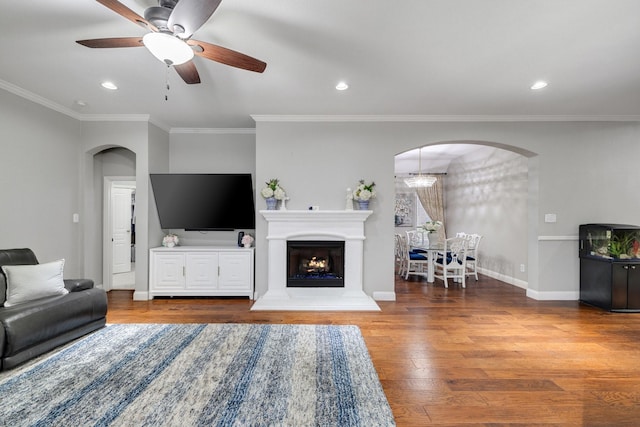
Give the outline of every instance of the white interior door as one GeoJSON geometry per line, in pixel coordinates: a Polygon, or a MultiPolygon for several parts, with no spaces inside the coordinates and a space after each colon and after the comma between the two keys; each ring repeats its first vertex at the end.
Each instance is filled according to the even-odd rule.
{"type": "Polygon", "coordinates": [[[132,189],[124,188],[113,188],[112,193],[112,221],[112,246],[113,274],[122,273],[131,271],[131,205],[132,189]]]}

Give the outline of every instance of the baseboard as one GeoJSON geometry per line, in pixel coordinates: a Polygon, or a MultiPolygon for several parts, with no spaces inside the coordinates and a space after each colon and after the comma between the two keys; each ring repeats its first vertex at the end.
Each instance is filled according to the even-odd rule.
{"type": "MultiPolygon", "coordinates": [[[[478,268],[478,272],[481,274],[501,281],[515,286],[524,289],[528,289],[528,282],[509,276],[499,273],[482,268],[478,268]]],[[[468,280],[472,276],[468,276],[468,280]]]]}
{"type": "Polygon", "coordinates": [[[135,290],[133,296],[133,300],[138,301],[145,301],[149,300],[149,295],[147,291],[139,291],[135,290]]]}
{"type": "Polygon", "coordinates": [[[395,292],[374,292],[373,295],[373,299],[377,301],[396,301],[396,296],[395,292]]]}
{"type": "Polygon", "coordinates": [[[530,298],[537,300],[575,301],[579,301],[579,291],[544,291],[542,292],[530,289],[527,289],[526,295],[530,298]]]}

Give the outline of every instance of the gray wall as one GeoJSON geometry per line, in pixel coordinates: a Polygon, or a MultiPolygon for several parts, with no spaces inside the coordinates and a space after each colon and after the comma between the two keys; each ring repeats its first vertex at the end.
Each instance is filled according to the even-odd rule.
{"type": "Polygon", "coordinates": [[[83,274],[82,245],[82,230],[84,218],[80,217],[81,223],[72,223],[73,213],[80,213],[80,190],[79,185],[80,157],[79,153],[81,122],[0,89],[0,156],[2,163],[0,170],[0,248],[32,248],[41,263],[65,258],[64,276],[68,278],[77,277],[83,274]]]}
{"type": "MultiPolygon", "coordinates": [[[[313,203],[323,209],[344,209],[344,189],[354,186],[358,179],[376,180],[379,197],[372,203],[374,214],[367,220],[365,250],[365,291],[372,295],[386,297],[393,294],[393,208],[394,200],[393,161],[395,154],[428,144],[471,141],[510,149],[527,156],[528,176],[527,240],[529,296],[542,299],[576,298],[578,289],[577,229],[579,224],[590,222],[613,222],[639,224],[640,198],[634,196],[637,192],[637,160],[640,156],[640,124],[635,122],[436,122],[351,121],[321,118],[317,121],[300,121],[296,118],[256,116],[255,156],[251,156],[252,135],[173,135],[145,122],[83,122],[44,108],[4,91],[0,91],[0,123],[2,131],[2,152],[5,162],[0,172],[3,200],[0,216],[2,227],[2,247],[32,246],[41,260],[67,258],[66,277],[100,270],[92,239],[101,239],[101,227],[93,203],[93,155],[106,148],[122,146],[136,153],[137,199],[143,205],[138,211],[139,240],[155,247],[162,230],[153,229],[148,175],[150,171],[228,171],[232,163],[224,160],[234,155],[234,170],[250,169],[255,161],[256,201],[258,208],[264,208],[264,202],[258,195],[262,183],[271,178],[280,178],[290,197],[289,209],[305,209],[313,203]],[[218,147],[204,145],[205,140],[215,140],[227,150],[223,158],[218,147]],[[557,223],[544,223],[544,213],[556,213],[557,223]],[[74,212],[80,212],[81,223],[75,225],[71,220],[74,212]]],[[[258,293],[265,292],[266,262],[265,221],[258,215],[257,230],[256,281],[258,293]]],[[[140,244],[137,255],[136,292],[143,296],[147,289],[147,248],[140,244]]]]}
{"type": "MultiPolygon", "coordinates": [[[[527,236],[529,296],[541,299],[575,299],[578,295],[579,283],[576,234],[579,223],[602,221],[639,224],[640,198],[633,197],[637,188],[635,174],[637,160],[640,156],[640,124],[625,122],[383,122],[330,121],[326,118],[318,121],[299,121],[295,118],[256,116],[257,123],[256,146],[256,171],[258,183],[275,176],[281,179],[291,198],[289,209],[304,208],[313,202],[323,209],[342,209],[344,188],[353,185],[360,177],[377,181],[379,197],[373,204],[374,213],[366,223],[365,262],[365,291],[371,294],[393,292],[393,169],[394,155],[412,148],[438,143],[457,142],[479,142],[510,149],[526,156],[528,165],[528,217],[527,236]],[[556,213],[557,223],[544,223],[544,213],[556,213]]],[[[256,281],[257,291],[262,294],[266,288],[266,251],[264,243],[266,224],[260,216],[257,225],[256,281]]]]}
{"type": "MultiPolygon", "coordinates": [[[[249,173],[253,174],[255,188],[255,132],[251,129],[244,129],[189,133],[172,133],[170,147],[170,172],[175,173],[249,173]]],[[[180,245],[224,245],[236,243],[237,235],[235,231],[212,231],[202,232],[178,230],[165,230],[177,234],[180,238],[180,245]]],[[[248,233],[253,234],[255,230],[243,230],[248,233]]]]}
{"type": "Polygon", "coordinates": [[[445,187],[446,229],[449,237],[453,237],[457,232],[476,233],[483,235],[479,248],[479,267],[482,273],[522,287],[527,287],[527,279],[526,266],[528,262],[527,246],[528,204],[528,163],[526,157],[509,151],[492,147],[479,146],[478,150],[452,161],[444,178],[445,187]],[[520,264],[525,264],[525,272],[520,271],[520,264]]]}

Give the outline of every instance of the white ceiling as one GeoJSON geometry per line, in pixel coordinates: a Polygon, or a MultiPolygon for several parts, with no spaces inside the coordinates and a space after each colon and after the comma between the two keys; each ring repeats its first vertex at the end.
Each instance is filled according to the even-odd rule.
{"type": "MultiPolygon", "coordinates": [[[[640,116],[640,1],[636,0],[386,0],[224,0],[209,21],[193,36],[255,57],[268,63],[263,75],[237,69],[197,57],[195,61],[203,83],[186,86],[173,70],[169,70],[170,91],[165,102],[167,69],[144,48],[90,49],[74,43],[78,39],[143,35],[144,30],[93,0],[3,1],[0,17],[0,87],[38,98],[63,110],[87,117],[108,114],[149,114],[153,121],[167,128],[253,128],[252,115],[395,115],[482,116],[487,115],[640,116]],[[548,88],[535,92],[528,88],[538,79],[549,80],[548,88]],[[100,82],[109,79],[121,88],[113,93],[100,87],[100,82]],[[349,82],[350,89],[341,93],[333,88],[340,79],[349,82]],[[74,104],[78,99],[87,103],[84,108],[74,104]]],[[[121,0],[141,16],[154,0],[121,0]]]]}

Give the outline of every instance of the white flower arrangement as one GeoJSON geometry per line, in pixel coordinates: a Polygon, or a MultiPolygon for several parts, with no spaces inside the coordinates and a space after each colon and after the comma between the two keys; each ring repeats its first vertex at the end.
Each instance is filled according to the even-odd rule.
{"type": "Polygon", "coordinates": [[[164,247],[168,247],[170,248],[178,245],[179,241],[179,237],[177,235],[173,234],[166,234],[163,239],[162,244],[164,247]]]}
{"type": "Polygon", "coordinates": [[[365,180],[360,180],[358,185],[353,193],[353,199],[358,201],[366,201],[376,197],[376,193],[374,189],[375,185],[376,185],[374,181],[369,184],[365,184],[365,180]]]}
{"type": "Polygon", "coordinates": [[[272,179],[265,183],[268,185],[261,190],[261,194],[265,199],[273,197],[279,200],[284,200],[286,196],[284,189],[280,187],[278,179],[272,179]]]}
{"type": "Polygon", "coordinates": [[[428,221],[421,227],[429,233],[432,233],[438,231],[442,225],[442,221],[438,221],[430,220],[432,221],[428,221]]]}
{"type": "Polygon", "coordinates": [[[242,238],[241,243],[246,247],[250,247],[254,241],[254,239],[251,235],[245,234],[242,238]]]}

